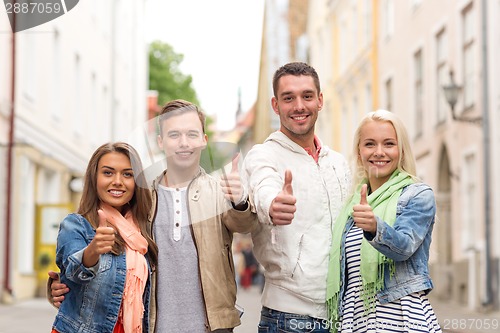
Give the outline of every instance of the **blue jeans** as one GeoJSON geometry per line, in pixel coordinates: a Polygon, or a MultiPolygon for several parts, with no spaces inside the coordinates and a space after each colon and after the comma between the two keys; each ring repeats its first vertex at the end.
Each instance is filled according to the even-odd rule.
{"type": "Polygon", "coordinates": [[[307,333],[311,332],[318,333],[329,333],[329,326],[327,320],[323,319],[314,318],[306,315],[302,315],[283,312],[263,307],[261,311],[261,316],[258,328],[258,333],[307,333]]]}

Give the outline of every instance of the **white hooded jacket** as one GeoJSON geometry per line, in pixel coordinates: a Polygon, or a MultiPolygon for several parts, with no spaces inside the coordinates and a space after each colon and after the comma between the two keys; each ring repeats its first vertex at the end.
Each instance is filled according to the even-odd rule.
{"type": "Polygon", "coordinates": [[[255,257],[264,266],[266,284],[262,297],[262,305],[279,311],[311,316],[316,318],[327,319],[325,302],[326,296],[326,281],[329,253],[331,246],[331,233],[334,222],[350,190],[350,172],[346,159],[339,153],[322,145],[319,155],[318,163],[301,147],[278,130],[271,134],[264,143],[255,145],[245,157],[243,171],[248,183],[250,200],[257,211],[260,223],[252,234],[255,257]],[[285,169],[291,170],[293,193],[297,200],[294,218],[290,225],[277,226],[272,224],[269,214],[269,209],[272,201],[283,188],[285,169]]]}

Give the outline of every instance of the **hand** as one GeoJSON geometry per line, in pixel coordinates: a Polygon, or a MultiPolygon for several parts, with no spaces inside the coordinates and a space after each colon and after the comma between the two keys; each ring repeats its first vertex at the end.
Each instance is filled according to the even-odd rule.
{"type": "Polygon", "coordinates": [[[111,251],[113,246],[115,242],[115,230],[111,227],[108,226],[106,218],[107,217],[104,211],[99,209],[98,211],[99,219],[99,226],[96,230],[96,234],[91,242],[84,251],[83,258],[83,263],[85,267],[91,267],[97,264],[100,255],[111,251]]]}
{"type": "Polygon", "coordinates": [[[375,234],[377,229],[377,221],[374,213],[371,207],[367,201],[367,184],[363,184],[361,190],[361,197],[359,205],[354,205],[353,210],[353,218],[356,226],[367,232],[375,234]]]}
{"type": "Polygon", "coordinates": [[[50,288],[51,292],[50,297],[51,300],[53,305],[57,308],[59,308],[61,304],[64,300],[64,295],[69,292],[69,288],[64,284],[60,282],[59,274],[53,271],[49,271],[48,274],[51,280],[50,281],[50,288]]]}
{"type": "Polygon", "coordinates": [[[232,165],[231,170],[229,174],[223,173],[220,183],[226,199],[232,202],[236,206],[240,204],[246,200],[244,188],[241,181],[240,176],[238,169],[238,165],[240,154],[238,153],[232,161],[232,165]]]}
{"type": "Polygon", "coordinates": [[[282,190],[275,198],[272,202],[270,207],[269,214],[274,225],[287,225],[292,223],[296,209],[296,199],[293,195],[292,180],[292,174],[290,170],[285,170],[285,175],[284,184],[282,190]]]}

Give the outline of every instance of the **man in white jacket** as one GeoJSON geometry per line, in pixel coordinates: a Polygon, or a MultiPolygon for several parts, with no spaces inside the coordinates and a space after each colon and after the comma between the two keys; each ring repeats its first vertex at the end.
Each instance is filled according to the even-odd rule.
{"type": "Polygon", "coordinates": [[[280,118],[280,130],[273,133],[261,144],[255,145],[246,156],[243,171],[249,185],[249,197],[257,211],[260,223],[252,235],[255,256],[265,269],[265,284],[262,296],[262,309],[259,327],[269,332],[278,332],[278,329],[311,332],[329,332],[329,326],[325,301],[326,297],[326,281],[332,226],[342,205],[348,194],[350,183],[350,174],[348,164],[342,155],[323,145],[315,134],[314,129],[318,114],[324,104],[317,71],[305,63],[294,62],[284,65],[275,72],[273,79],[274,96],[271,101],[274,111],[280,118]]]}

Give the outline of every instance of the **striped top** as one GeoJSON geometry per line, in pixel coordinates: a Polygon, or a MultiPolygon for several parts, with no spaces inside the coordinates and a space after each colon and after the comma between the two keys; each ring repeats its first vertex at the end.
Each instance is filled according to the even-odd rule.
{"type": "Polygon", "coordinates": [[[376,310],[364,316],[364,311],[363,302],[360,297],[361,280],[360,275],[360,255],[363,230],[353,225],[346,238],[346,274],[347,284],[345,294],[342,300],[344,309],[339,332],[346,333],[358,333],[403,332],[410,333],[423,332],[436,333],[441,331],[438,321],[427,297],[423,291],[411,294],[389,303],[385,304],[380,304],[378,300],[375,300],[376,310]]]}

